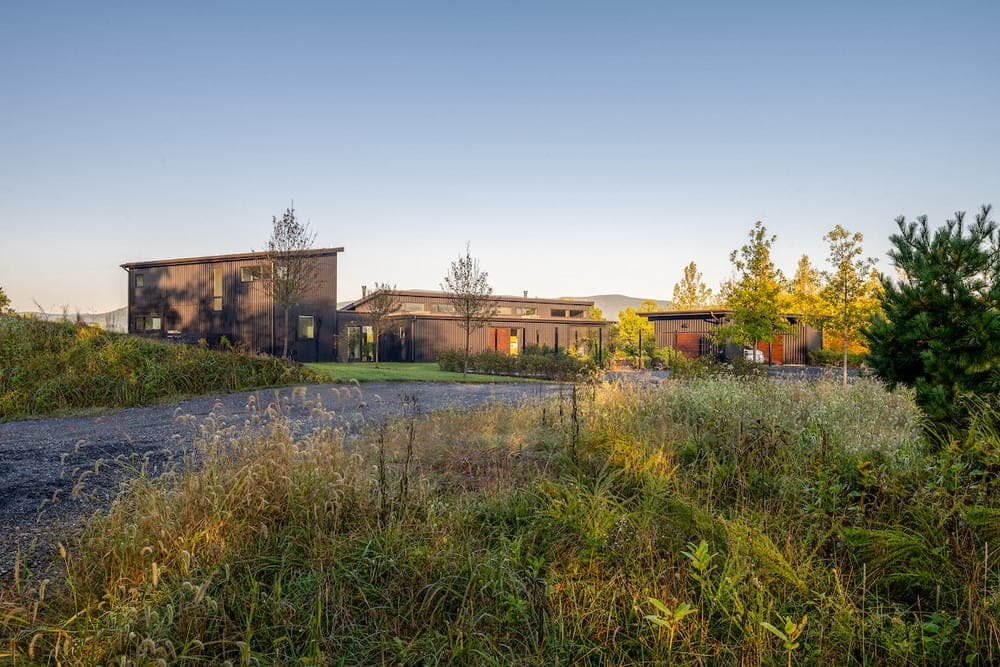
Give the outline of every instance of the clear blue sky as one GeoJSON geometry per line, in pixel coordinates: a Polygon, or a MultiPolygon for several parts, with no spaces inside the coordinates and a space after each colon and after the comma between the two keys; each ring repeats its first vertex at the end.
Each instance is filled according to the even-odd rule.
{"type": "Polygon", "coordinates": [[[728,257],[759,218],[777,235],[776,260],[789,274],[803,251],[820,263],[826,255],[822,235],[837,223],[864,233],[869,253],[883,258],[895,216],[926,213],[940,223],[953,212],[1000,199],[1000,2],[977,3],[622,3],[579,2],[329,3],[5,3],[0,14],[0,283],[19,308],[104,310],[126,303],[124,261],[247,251],[264,245],[272,218],[293,200],[300,215],[313,223],[320,246],[342,246],[339,297],[349,299],[374,280],[436,290],[452,258],[470,242],[498,292],[556,296],[614,292],[668,298],[685,262],[696,261],[713,287],[730,273],[728,257]]]}

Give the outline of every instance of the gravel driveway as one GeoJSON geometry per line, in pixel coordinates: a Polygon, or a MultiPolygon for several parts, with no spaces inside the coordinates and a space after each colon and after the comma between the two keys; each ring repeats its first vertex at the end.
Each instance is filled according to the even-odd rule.
{"type": "Polygon", "coordinates": [[[473,407],[499,401],[511,403],[548,396],[558,391],[557,386],[538,383],[468,384],[376,382],[359,385],[323,385],[239,393],[192,399],[173,404],[117,410],[97,417],[47,418],[0,424],[0,576],[10,571],[17,548],[43,556],[44,548],[78,527],[85,517],[108,506],[120,488],[121,482],[142,467],[155,476],[190,449],[197,424],[210,414],[227,423],[243,423],[251,395],[262,406],[280,397],[293,419],[309,423],[317,398],[327,410],[335,410],[345,431],[356,433],[367,424],[374,424],[401,414],[404,396],[415,395],[419,412],[473,407]],[[195,419],[178,419],[178,415],[189,415],[195,419]]]}

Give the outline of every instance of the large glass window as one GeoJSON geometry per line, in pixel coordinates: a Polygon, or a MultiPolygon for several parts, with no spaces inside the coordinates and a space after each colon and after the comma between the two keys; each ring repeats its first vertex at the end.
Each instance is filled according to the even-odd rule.
{"type": "Polygon", "coordinates": [[[134,330],[139,332],[148,331],[159,331],[162,327],[162,321],[160,317],[156,316],[139,316],[135,318],[135,323],[134,330]]]}
{"type": "Polygon", "coordinates": [[[298,339],[311,339],[315,338],[315,318],[312,316],[298,316],[298,339]]]}
{"type": "Polygon", "coordinates": [[[244,266],[240,268],[240,279],[243,283],[256,281],[266,278],[268,274],[265,266],[261,265],[256,265],[252,266],[244,266]]]}
{"type": "Polygon", "coordinates": [[[551,309],[550,313],[552,317],[566,317],[567,312],[566,309],[551,309]]]}
{"type": "Polygon", "coordinates": [[[403,302],[401,306],[401,310],[407,312],[419,312],[424,310],[424,303],[408,302],[403,302]]]}
{"type": "Polygon", "coordinates": [[[216,266],[212,268],[213,282],[213,311],[221,311],[223,308],[223,270],[221,266],[216,266]]]}
{"type": "Polygon", "coordinates": [[[447,313],[455,313],[456,311],[455,306],[451,304],[432,304],[430,308],[430,312],[447,313]]]}
{"type": "Polygon", "coordinates": [[[512,307],[506,306],[501,306],[497,308],[497,315],[511,315],[513,311],[512,307]]]}
{"type": "Polygon", "coordinates": [[[536,316],[538,312],[537,307],[523,307],[517,309],[517,314],[523,316],[536,316]]]}

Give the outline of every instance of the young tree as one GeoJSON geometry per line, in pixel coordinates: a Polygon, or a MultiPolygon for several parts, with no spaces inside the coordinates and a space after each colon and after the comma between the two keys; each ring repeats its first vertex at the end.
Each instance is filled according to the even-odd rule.
{"type": "Polygon", "coordinates": [[[402,306],[395,293],[396,285],[380,284],[376,282],[374,286],[376,290],[370,296],[368,302],[368,315],[370,319],[374,341],[373,347],[375,367],[378,367],[379,359],[380,338],[390,316],[400,310],[402,306]]]}
{"type": "Polygon", "coordinates": [[[460,320],[460,324],[465,334],[465,356],[463,364],[463,375],[467,373],[470,351],[471,333],[486,325],[497,313],[492,289],[488,281],[488,272],[481,270],[478,259],[472,258],[468,243],[465,254],[452,262],[441,286],[460,320]]]}
{"type": "Polygon", "coordinates": [[[618,313],[618,323],[612,329],[611,333],[615,349],[619,350],[630,357],[640,356],[640,337],[642,344],[642,352],[651,357],[655,349],[655,331],[652,321],[639,315],[640,312],[653,312],[657,310],[656,303],[648,300],[642,303],[638,310],[628,307],[618,313]]]}
{"type": "Polygon", "coordinates": [[[289,327],[289,317],[290,309],[298,304],[307,292],[321,285],[321,278],[316,263],[309,261],[308,252],[313,246],[316,234],[311,230],[308,222],[300,222],[296,217],[294,207],[289,207],[280,219],[273,215],[272,222],[272,230],[265,253],[271,268],[262,281],[275,306],[282,308],[284,317],[282,357],[288,357],[289,327]]]}
{"type": "Polygon", "coordinates": [[[825,305],[822,297],[823,287],[823,274],[812,265],[810,258],[806,255],[802,255],[798,262],[793,279],[788,283],[780,301],[780,305],[786,312],[802,315],[805,321],[812,325],[818,324],[822,319],[825,312],[825,305]]]}
{"type": "Polygon", "coordinates": [[[1000,391],[1000,242],[996,223],[990,219],[990,206],[983,206],[974,223],[966,227],[964,212],[957,212],[954,219],[932,232],[925,215],[908,224],[903,216],[896,219],[900,232],[889,237],[893,247],[888,254],[899,272],[895,281],[883,276],[882,312],[875,315],[871,324],[863,330],[870,347],[869,363],[891,387],[899,383],[915,386],[918,401],[931,419],[960,424],[967,419],[966,405],[959,399],[969,395],[987,396],[995,400],[1000,391]]]}
{"type": "Polygon", "coordinates": [[[692,261],[683,269],[683,277],[680,282],[675,284],[673,290],[673,298],[670,306],[670,310],[682,311],[687,310],[694,310],[709,307],[712,303],[713,291],[702,281],[702,273],[697,270],[696,262],[692,261]]]}
{"type": "Polygon", "coordinates": [[[786,331],[788,326],[779,303],[779,298],[784,280],[780,271],[775,266],[771,258],[771,249],[777,236],[768,236],[766,228],[759,220],[749,234],[749,242],[730,254],[730,259],[737,273],[736,279],[724,285],[723,295],[727,307],[732,311],[730,323],[719,329],[719,336],[756,349],[760,341],[770,342],[780,333],[786,331]]]}
{"type": "Polygon", "coordinates": [[[830,251],[828,261],[834,270],[824,272],[825,285],[821,295],[828,315],[826,322],[829,327],[837,331],[841,337],[843,376],[843,384],[847,385],[848,348],[857,337],[861,327],[869,321],[873,314],[869,277],[877,261],[873,258],[862,258],[863,233],[857,232],[852,234],[838,223],[823,239],[828,242],[830,251]]]}

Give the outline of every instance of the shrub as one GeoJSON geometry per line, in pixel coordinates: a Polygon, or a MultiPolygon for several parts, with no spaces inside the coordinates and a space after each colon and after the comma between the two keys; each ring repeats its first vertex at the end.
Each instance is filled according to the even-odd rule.
{"type": "MultiPolygon", "coordinates": [[[[557,354],[548,347],[526,346],[520,355],[506,355],[498,351],[488,350],[470,356],[468,367],[470,372],[497,375],[507,375],[559,380],[570,380],[589,377],[598,370],[596,363],[592,358],[562,352],[557,354]]],[[[459,350],[447,350],[440,353],[438,357],[439,367],[443,370],[453,372],[463,372],[464,353],[459,350]]]]}
{"type": "Polygon", "coordinates": [[[325,382],[327,378],[301,366],[291,365],[275,358],[255,356],[234,351],[219,352],[177,343],[165,343],[133,336],[109,333],[81,323],[51,322],[16,316],[0,316],[0,421],[17,417],[48,414],[60,410],[100,407],[125,407],[141,405],[172,396],[244,390],[264,386],[310,382],[325,382]]]}
{"type": "MultiPolygon", "coordinates": [[[[817,350],[811,350],[807,353],[809,365],[840,366],[843,362],[843,354],[842,350],[824,348],[817,350]]],[[[848,351],[848,364],[851,366],[860,366],[866,363],[868,356],[867,352],[848,351]]]]}

